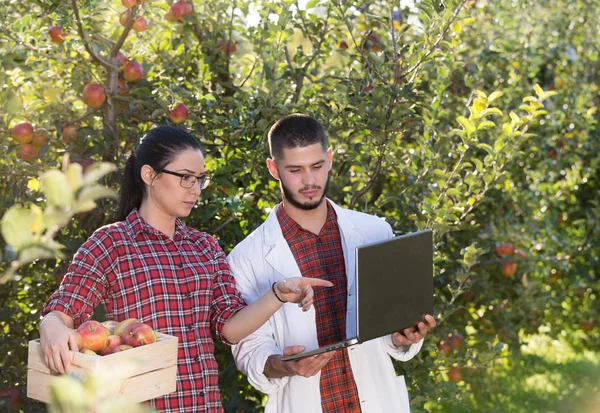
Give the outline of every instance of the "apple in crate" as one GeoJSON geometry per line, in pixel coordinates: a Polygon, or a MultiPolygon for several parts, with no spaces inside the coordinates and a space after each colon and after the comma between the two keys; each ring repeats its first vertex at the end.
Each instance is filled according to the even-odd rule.
{"type": "Polygon", "coordinates": [[[108,345],[109,330],[99,322],[94,320],[88,320],[82,324],[77,328],[77,332],[82,336],[84,348],[97,352],[108,345]]]}
{"type": "Polygon", "coordinates": [[[119,322],[112,320],[108,320],[101,323],[103,325],[108,329],[110,334],[112,335],[116,334],[114,332],[117,325],[119,325],[119,322]]]}
{"type": "Polygon", "coordinates": [[[122,337],[125,332],[126,329],[132,325],[137,323],[141,323],[141,321],[136,318],[130,318],[121,322],[116,325],[112,334],[122,337]]]}
{"type": "Polygon", "coordinates": [[[123,344],[121,337],[120,337],[116,335],[110,335],[108,338],[108,343],[107,347],[104,348],[99,351],[98,354],[103,356],[106,355],[113,353],[115,349],[119,346],[123,344]]]}
{"type": "Polygon", "coordinates": [[[133,347],[136,347],[149,344],[156,342],[156,334],[152,328],[148,325],[142,322],[138,322],[131,325],[126,329],[122,337],[124,343],[133,347]]]}
{"type": "Polygon", "coordinates": [[[123,344],[114,348],[113,353],[115,353],[127,350],[133,348],[132,346],[124,344],[123,344]]]}

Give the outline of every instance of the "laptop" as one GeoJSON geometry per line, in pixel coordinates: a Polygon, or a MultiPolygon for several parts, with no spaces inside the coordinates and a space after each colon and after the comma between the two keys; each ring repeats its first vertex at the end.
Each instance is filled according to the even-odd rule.
{"type": "Polygon", "coordinates": [[[291,361],[347,347],[390,334],[416,325],[427,314],[433,314],[433,249],[431,229],[403,235],[385,240],[363,245],[356,248],[356,336],[341,342],[321,347],[317,349],[283,357],[282,361],[291,361]]]}

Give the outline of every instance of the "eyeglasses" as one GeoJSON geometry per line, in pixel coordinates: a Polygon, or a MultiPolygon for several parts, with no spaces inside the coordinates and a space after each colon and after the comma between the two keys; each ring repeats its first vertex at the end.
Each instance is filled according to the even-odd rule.
{"type": "Polygon", "coordinates": [[[204,190],[208,185],[210,181],[210,177],[205,174],[200,176],[196,176],[191,174],[183,174],[164,169],[156,169],[157,172],[161,172],[175,176],[180,177],[180,185],[184,188],[188,189],[194,187],[198,182],[201,190],[204,190]]]}

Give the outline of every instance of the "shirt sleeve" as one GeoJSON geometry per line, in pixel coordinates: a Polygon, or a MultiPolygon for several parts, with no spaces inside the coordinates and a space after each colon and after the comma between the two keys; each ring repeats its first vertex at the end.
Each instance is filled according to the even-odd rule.
{"type": "Polygon", "coordinates": [[[211,305],[211,327],[220,341],[229,345],[234,344],[227,341],[222,335],[222,331],[226,321],[238,311],[245,307],[246,303],[237,289],[235,281],[231,274],[229,266],[226,260],[226,256],[216,240],[211,238],[210,241],[213,247],[215,264],[215,270],[213,282],[213,297],[211,305]]]}
{"type": "Polygon", "coordinates": [[[76,252],[59,288],[51,296],[41,309],[42,316],[52,311],[59,311],[71,317],[76,327],[91,317],[94,309],[100,302],[110,288],[106,275],[109,269],[116,261],[114,251],[114,242],[106,232],[100,229],[91,236],[76,252]]]}

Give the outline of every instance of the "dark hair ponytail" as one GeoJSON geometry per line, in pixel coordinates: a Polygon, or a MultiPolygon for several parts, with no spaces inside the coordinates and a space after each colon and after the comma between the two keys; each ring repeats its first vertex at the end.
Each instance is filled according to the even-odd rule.
{"type": "Polygon", "coordinates": [[[131,153],[126,162],[121,177],[120,200],[117,212],[117,221],[125,220],[132,210],[140,207],[145,194],[146,188],[141,176],[141,168],[146,164],[156,170],[164,168],[180,153],[189,149],[201,150],[200,142],[186,131],[172,126],[164,125],[150,130],[131,153]]]}

